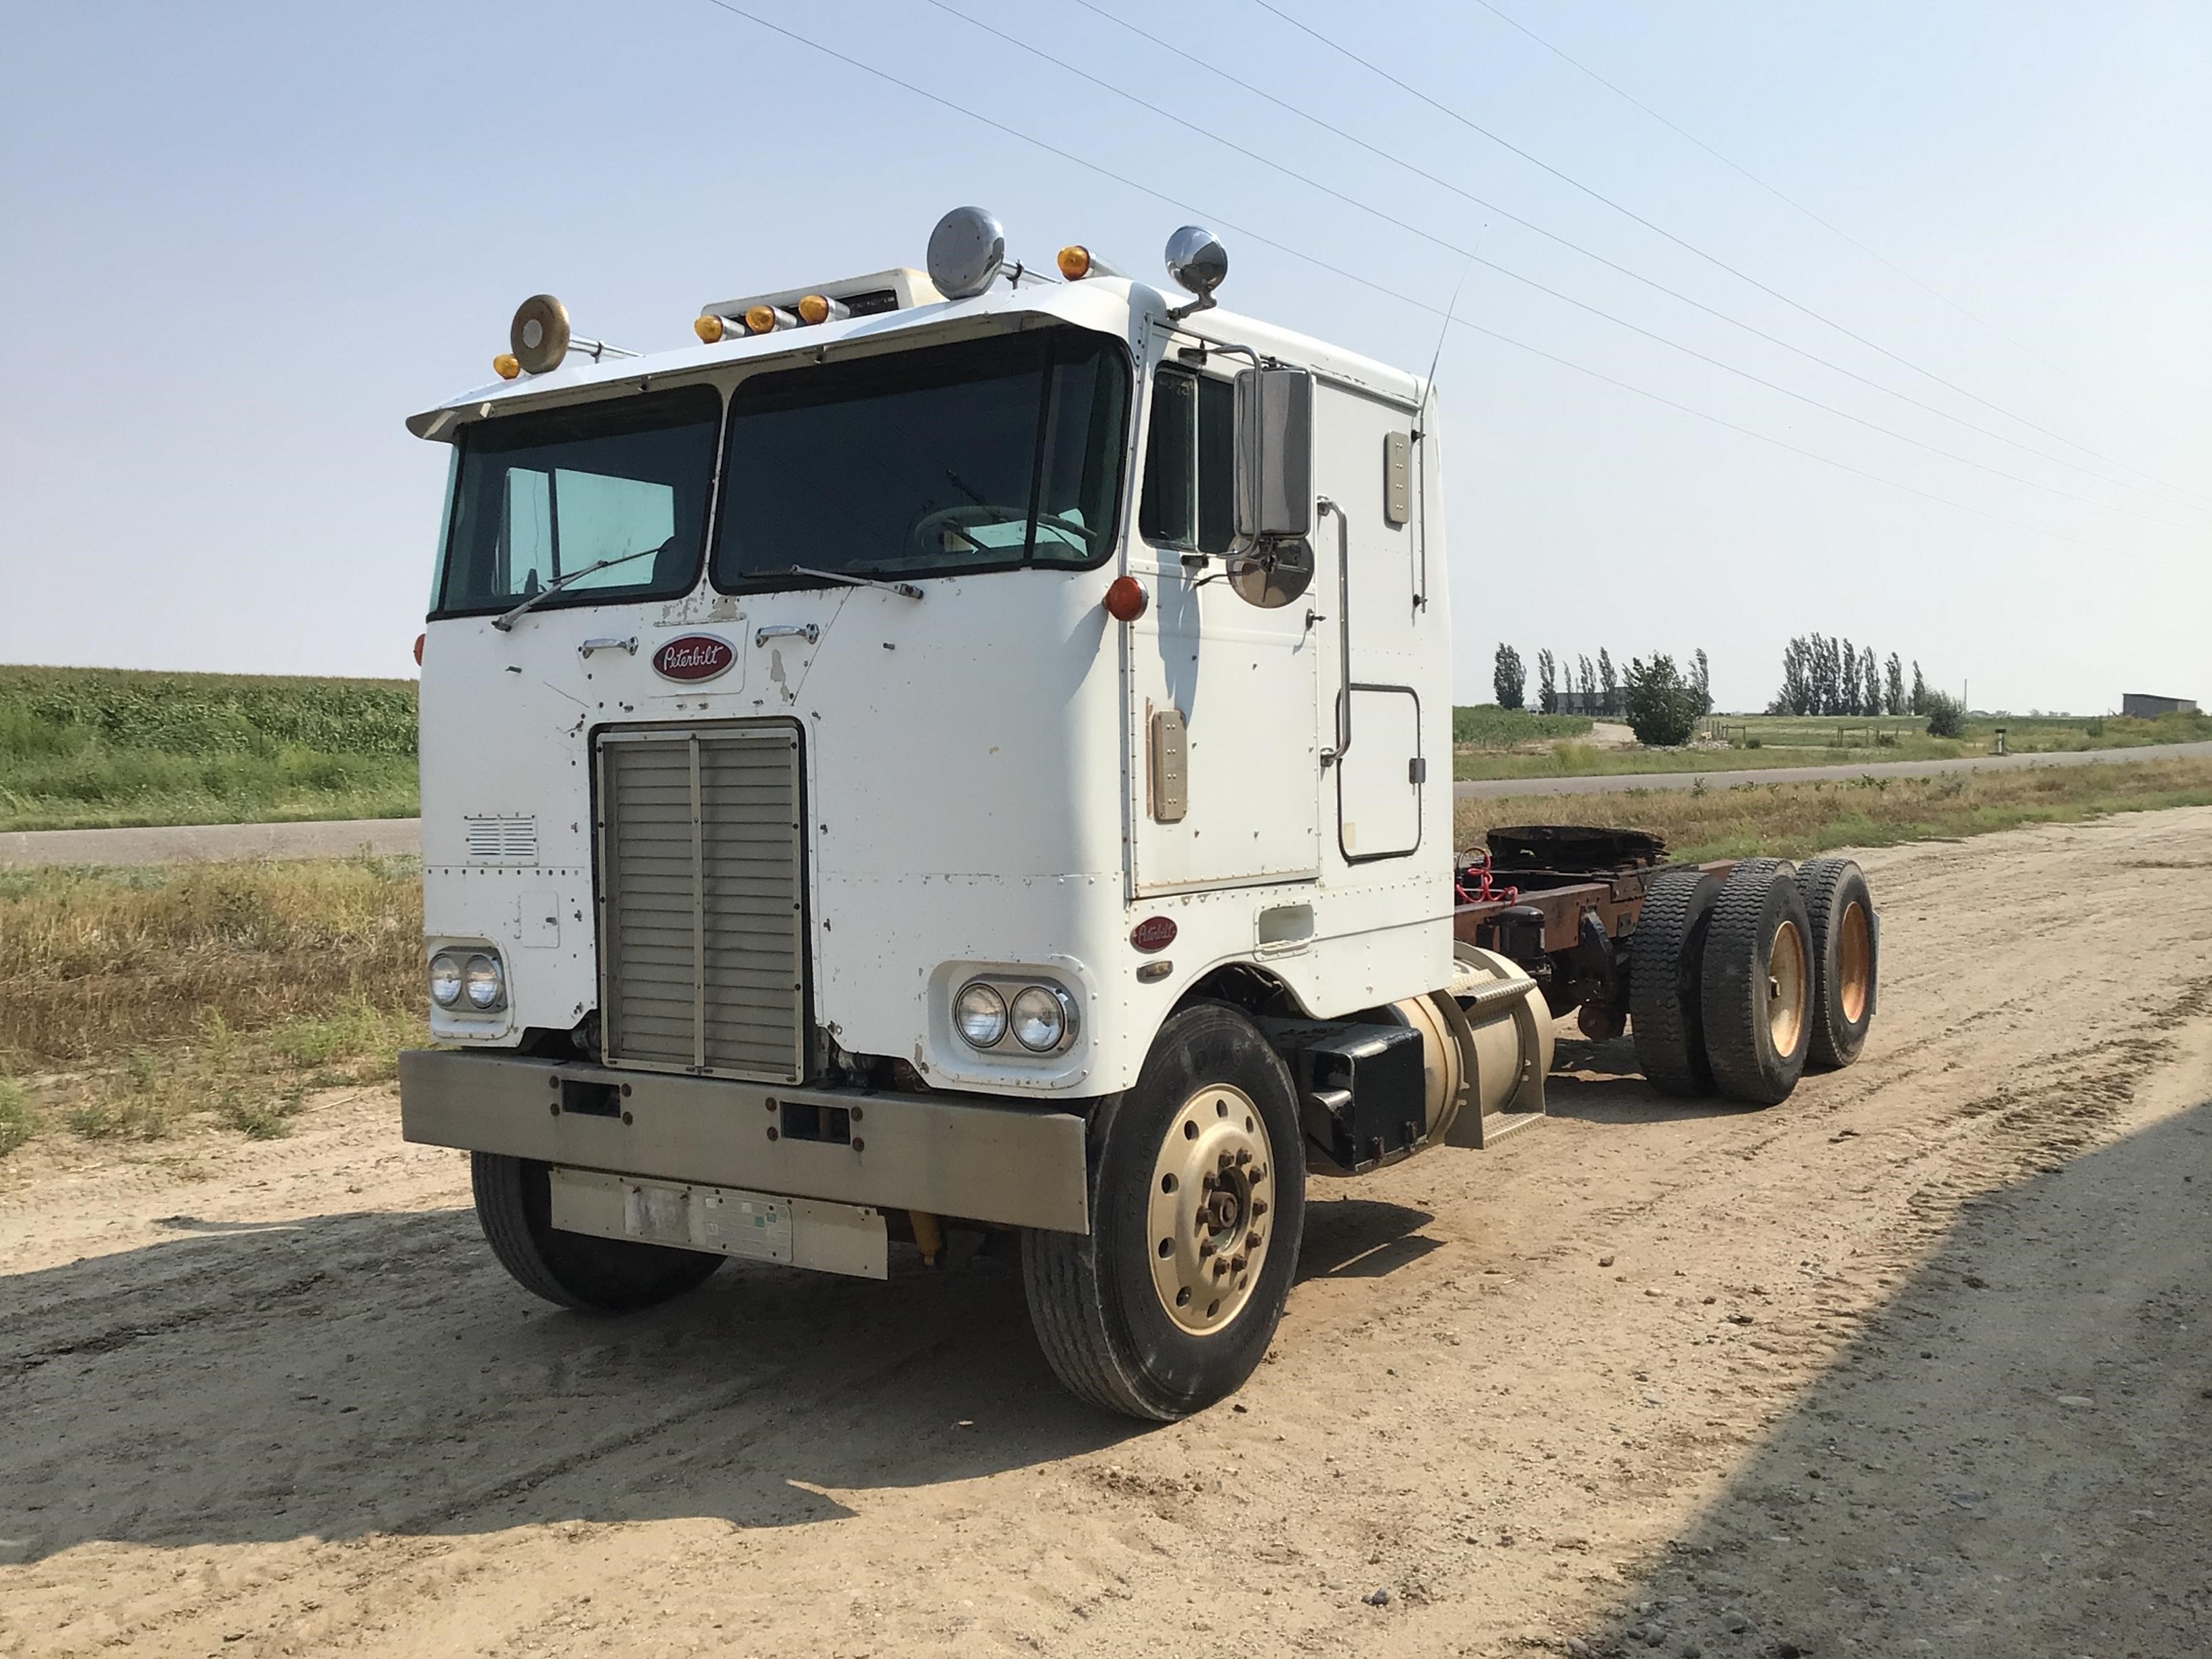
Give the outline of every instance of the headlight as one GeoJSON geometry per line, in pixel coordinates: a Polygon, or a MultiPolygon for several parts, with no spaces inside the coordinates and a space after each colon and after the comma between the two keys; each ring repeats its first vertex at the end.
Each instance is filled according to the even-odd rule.
{"type": "Polygon", "coordinates": [[[1012,1000],[1010,1020],[1014,1036],[1024,1047],[1042,1053],[1060,1048],[1073,1032],[1076,1014],[1072,999],[1056,987],[1033,985],[1022,989],[1012,1000]]]}
{"type": "Polygon", "coordinates": [[[441,951],[430,960],[428,976],[428,991],[433,1001],[441,1007],[453,1007],[462,995],[464,969],[460,959],[451,953],[441,951]]]}
{"type": "Polygon", "coordinates": [[[977,1048],[988,1048],[1002,1040],[1008,1026],[1006,1005],[998,992],[988,985],[975,981],[963,988],[955,1000],[955,1023],[963,1039],[977,1048]]]}
{"type": "Polygon", "coordinates": [[[479,953],[469,957],[463,973],[463,984],[469,1003],[477,1011],[489,1011],[499,1006],[504,996],[502,973],[498,960],[489,954],[479,953]]]}

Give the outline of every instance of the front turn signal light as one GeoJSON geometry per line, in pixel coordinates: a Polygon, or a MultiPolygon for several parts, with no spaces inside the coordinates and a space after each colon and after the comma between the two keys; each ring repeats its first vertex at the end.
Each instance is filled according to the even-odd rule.
{"type": "Polygon", "coordinates": [[[506,380],[512,380],[517,378],[521,371],[519,357],[510,353],[502,353],[495,356],[492,361],[492,367],[499,377],[506,380]]]}
{"type": "Polygon", "coordinates": [[[1123,623],[1132,623],[1145,615],[1149,605],[1149,596],[1144,586],[1134,577],[1126,574],[1117,577],[1109,584],[1103,602],[1103,607],[1111,617],[1123,623]]]}
{"type": "Polygon", "coordinates": [[[728,331],[724,319],[717,315],[707,314],[696,318],[693,325],[695,332],[702,343],[710,344],[720,343],[724,339],[728,331]]]}
{"type": "Polygon", "coordinates": [[[1089,249],[1080,245],[1072,245],[1060,248],[1057,256],[1057,266],[1063,277],[1069,281],[1079,280],[1090,274],[1093,263],[1089,249]]]}

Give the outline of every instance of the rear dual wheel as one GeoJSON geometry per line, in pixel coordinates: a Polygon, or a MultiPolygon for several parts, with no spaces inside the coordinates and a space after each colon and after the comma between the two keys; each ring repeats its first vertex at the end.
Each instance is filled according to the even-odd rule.
{"type": "Polygon", "coordinates": [[[1746,860],[1731,872],[1716,900],[1705,940],[1700,981],[1700,1009],[1706,1054],[1717,1090],[1724,1098],[1747,1104],[1770,1105],[1787,1097],[1803,1073],[1810,1044],[1815,971],[1810,941],[1811,923],[1790,866],[1779,860],[1746,860]]]}
{"type": "Polygon", "coordinates": [[[1845,1066],[1859,1057],[1875,1013],[1878,967],[1876,924],[1868,883],[1854,860],[1824,858],[1808,861],[1798,872],[1797,884],[1808,910],[1810,948],[1815,971],[1815,993],[1812,1002],[1808,1065],[1823,1069],[1845,1066]]]}

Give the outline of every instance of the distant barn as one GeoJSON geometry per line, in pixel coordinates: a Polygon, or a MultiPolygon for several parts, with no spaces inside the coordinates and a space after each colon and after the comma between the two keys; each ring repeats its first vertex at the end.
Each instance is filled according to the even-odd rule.
{"type": "Polygon", "coordinates": [[[2130,693],[2124,694],[2121,714],[2125,716],[2150,719],[2170,714],[2195,714],[2198,712],[2197,701],[2190,699],[2130,693]]]}

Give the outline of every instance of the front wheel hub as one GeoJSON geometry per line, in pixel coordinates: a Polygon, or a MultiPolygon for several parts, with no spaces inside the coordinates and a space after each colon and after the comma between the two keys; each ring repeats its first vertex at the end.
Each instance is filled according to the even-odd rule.
{"type": "Polygon", "coordinates": [[[1162,1306],[1178,1327],[1195,1335],[1207,1335],[1225,1328],[1245,1306],[1266,1261],[1267,1239],[1255,1224],[1273,1203],[1271,1147],[1261,1111],[1248,1094],[1232,1086],[1212,1085],[1194,1092],[1170,1120],[1155,1162],[1149,1211],[1152,1274],[1162,1306]]]}

